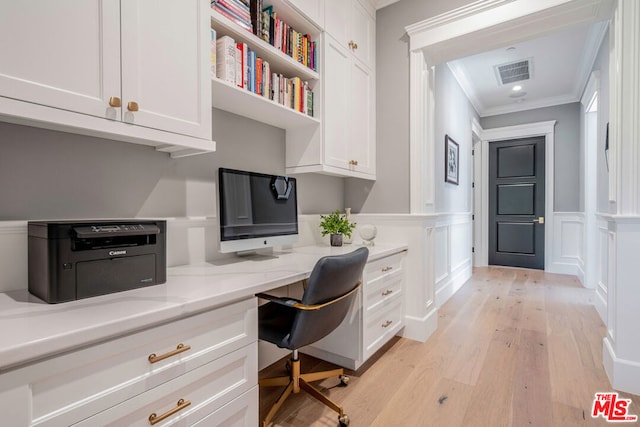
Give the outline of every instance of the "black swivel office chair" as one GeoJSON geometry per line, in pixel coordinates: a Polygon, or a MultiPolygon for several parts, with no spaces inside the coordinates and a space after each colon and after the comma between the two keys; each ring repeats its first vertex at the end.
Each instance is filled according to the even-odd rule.
{"type": "Polygon", "coordinates": [[[263,424],[266,427],[289,395],[303,390],[338,413],[340,426],[348,426],[349,420],[342,408],[309,384],[311,382],[338,376],[343,384],[349,382],[342,369],[304,374],[300,374],[300,362],[297,349],[315,342],[326,336],[338,326],[346,316],[361,284],[362,272],[368,256],[368,249],[363,247],[344,255],[322,257],[316,264],[308,280],[301,300],[276,297],[264,294],[256,295],[271,302],[259,307],[259,338],[293,351],[289,366],[290,376],[266,379],[258,381],[261,386],[287,386],[266,417],[263,424]]]}

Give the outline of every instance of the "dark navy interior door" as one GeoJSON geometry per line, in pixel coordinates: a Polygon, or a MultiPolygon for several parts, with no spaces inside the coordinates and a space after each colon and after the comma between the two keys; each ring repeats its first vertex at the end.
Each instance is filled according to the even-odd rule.
{"type": "Polygon", "coordinates": [[[489,264],[539,269],[544,269],[545,163],[545,150],[544,137],[531,138],[494,142],[489,143],[489,264]]]}

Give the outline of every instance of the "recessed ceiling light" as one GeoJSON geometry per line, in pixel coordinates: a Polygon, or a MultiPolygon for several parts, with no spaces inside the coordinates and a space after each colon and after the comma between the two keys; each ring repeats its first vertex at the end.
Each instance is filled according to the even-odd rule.
{"type": "Polygon", "coordinates": [[[522,90],[522,86],[520,85],[515,85],[514,87],[513,85],[512,91],[517,92],[521,90],[522,90]]]}

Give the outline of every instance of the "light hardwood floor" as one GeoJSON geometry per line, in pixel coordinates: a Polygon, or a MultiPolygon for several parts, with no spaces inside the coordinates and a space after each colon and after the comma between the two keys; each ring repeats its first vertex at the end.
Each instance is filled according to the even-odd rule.
{"type": "MultiPolygon", "coordinates": [[[[474,269],[472,278],[439,310],[438,329],[424,344],[397,337],[357,372],[349,372],[351,381],[348,387],[338,387],[338,379],[329,379],[316,384],[324,393],[344,406],[353,427],[368,426],[476,426],[487,427],[510,426],[583,426],[612,425],[601,419],[591,419],[591,410],[595,392],[612,391],[602,364],[602,340],[606,330],[593,306],[594,293],[583,288],[575,277],[530,270],[490,267],[474,269]]],[[[289,398],[273,420],[275,426],[337,426],[337,417],[335,413],[302,393],[289,398]]],[[[261,420],[280,393],[280,388],[260,388],[260,414],[261,420]]],[[[334,365],[305,356],[302,360],[302,372],[329,369],[334,365]]],[[[260,377],[286,375],[282,361],[262,370],[260,377]]],[[[623,395],[633,400],[629,413],[640,416],[640,396],[623,395]]]]}

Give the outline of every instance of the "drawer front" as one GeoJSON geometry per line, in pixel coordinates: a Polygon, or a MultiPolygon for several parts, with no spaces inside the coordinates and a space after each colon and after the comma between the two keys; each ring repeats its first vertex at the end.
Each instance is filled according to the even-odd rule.
{"type": "Polygon", "coordinates": [[[405,253],[401,252],[369,263],[365,266],[364,273],[365,284],[366,283],[386,274],[389,274],[395,270],[401,269],[405,253]]]}
{"type": "Polygon", "coordinates": [[[259,402],[258,385],[249,391],[212,413],[192,426],[197,427],[215,427],[219,426],[230,427],[254,427],[259,424],[259,402]]]}
{"type": "Polygon", "coordinates": [[[74,425],[78,427],[112,426],[147,427],[151,425],[151,417],[159,421],[154,425],[159,427],[174,426],[190,426],[201,420],[257,385],[257,341],[247,346],[187,373],[74,425]]]}
{"type": "Polygon", "coordinates": [[[257,309],[255,299],[250,299],[112,340],[39,363],[25,369],[30,382],[33,425],[42,426],[67,426],[106,409],[184,374],[247,345],[257,341],[257,309]],[[153,354],[161,359],[165,355],[169,356],[152,364],[148,358],[153,354]]]}
{"type": "Polygon", "coordinates": [[[363,299],[365,312],[369,312],[377,310],[378,307],[386,301],[395,298],[398,294],[402,293],[404,281],[404,272],[401,268],[397,268],[366,282],[364,288],[364,295],[363,299]]]}
{"type": "Polygon", "coordinates": [[[403,312],[402,299],[399,295],[389,300],[385,301],[376,311],[369,313],[365,313],[364,320],[364,342],[363,355],[365,361],[398,332],[403,327],[403,312]]]}

